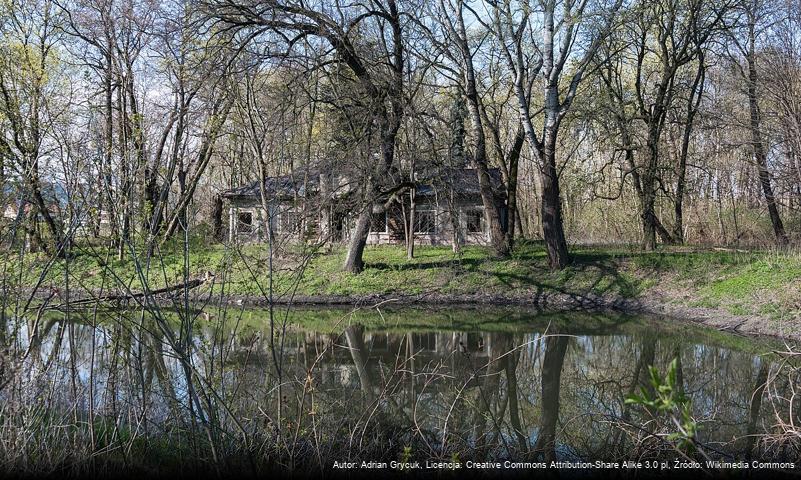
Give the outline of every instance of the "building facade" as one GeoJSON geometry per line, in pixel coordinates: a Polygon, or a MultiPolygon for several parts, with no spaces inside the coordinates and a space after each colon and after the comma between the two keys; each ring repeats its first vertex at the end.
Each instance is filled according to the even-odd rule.
{"type": "MultiPolygon", "coordinates": [[[[265,241],[271,237],[278,240],[329,242],[347,242],[350,238],[358,212],[349,198],[351,189],[346,178],[307,172],[293,172],[293,174],[266,178],[263,188],[257,182],[221,193],[228,205],[228,237],[230,242],[252,242],[265,241]]],[[[414,213],[410,222],[411,191],[383,212],[373,214],[367,243],[372,245],[389,244],[404,244],[410,223],[414,225],[414,237],[417,244],[443,245],[462,244],[485,244],[489,242],[489,230],[480,193],[477,172],[473,169],[444,169],[438,175],[418,180],[414,192],[414,213]]],[[[499,171],[493,168],[490,172],[496,192],[502,196],[503,189],[499,171]]]]}

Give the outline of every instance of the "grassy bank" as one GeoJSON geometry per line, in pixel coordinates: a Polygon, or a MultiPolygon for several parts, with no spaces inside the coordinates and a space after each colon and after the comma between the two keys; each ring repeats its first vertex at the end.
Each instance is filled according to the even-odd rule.
{"type": "MultiPolygon", "coordinates": [[[[366,270],[358,276],[342,272],[343,248],[326,252],[285,254],[273,261],[273,286],[276,297],[293,293],[304,296],[423,295],[430,293],[447,296],[502,296],[519,298],[552,293],[580,296],[590,294],[612,298],[639,299],[657,298],[663,303],[720,310],[736,315],[756,315],[770,319],[796,318],[801,314],[801,255],[793,253],[726,251],[686,248],[668,248],[647,254],[632,248],[574,247],[572,266],[560,272],[548,271],[545,251],[540,244],[527,243],[519,246],[509,259],[493,259],[483,247],[468,247],[455,255],[449,247],[417,247],[414,260],[407,260],[403,247],[368,247],[365,253],[366,270]]],[[[21,260],[11,255],[5,256],[5,283],[29,288],[37,283],[43,270],[42,290],[64,289],[67,277],[74,291],[94,292],[141,291],[142,287],[135,264],[144,267],[144,258],[117,260],[103,250],[82,246],[68,262],[61,260],[50,264],[43,255],[29,255],[21,260]]],[[[211,271],[215,276],[215,293],[222,288],[226,294],[258,296],[268,291],[270,283],[268,253],[265,245],[249,245],[235,249],[217,245],[192,245],[188,260],[190,277],[195,278],[211,271]]],[[[180,248],[160,252],[151,263],[148,275],[151,290],[179,283],[184,263],[180,248]]]]}

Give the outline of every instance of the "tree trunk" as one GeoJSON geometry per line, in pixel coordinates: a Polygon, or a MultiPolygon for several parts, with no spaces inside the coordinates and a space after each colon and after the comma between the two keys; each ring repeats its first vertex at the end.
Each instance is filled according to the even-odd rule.
{"type": "MultiPolygon", "coordinates": [[[[132,207],[131,203],[132,183],[131,178],[135,173],[135,168],[132,164],[129,148],[133,129],[128,112],[127,95],[124,94],[122,85],[117,90],[118,119],[119,151],[121,160],[118,174],[120,178],[121,185],[117,198],[121,218],[120,237],[117,247],[117,254],[118,260],[123,260],[125,253],[125,249],[130,240],[130,218],[132,207]]],[[[127,86],[129,79],[122,77],[122,83],[127,86]]]]}
{"type": "Polygon", "coordinates": [[[105,195],[104,202],[107,208],[112,245],[116,245],[119,231],[117,224],[115,202],[113,196],[113,178],[112,174],[113,146],[113,71],[112,42],[108,24],[105,26],[105,41],[108,49],[105,54],[104,77],[104,139],[104,154],[101,166],[102,189],[105,195]]]}
{"type": "MultiPolygon", "coordinates": [[[[549,258],[549,265],[552,270],[559,270],[565,268],[570,260],[564,232],[558,173],[556,162],[556,142],[561,119],[562,109],[560,105],[558,83],[550,82],[545,88],[545,123],[543,127],[543,139],[539,141],[535,132],[530,113],[529,101],[523,85],[522,73],[518,72],[515,79],[515,91],[519,116],[533,158],[539,158],[541,178],[541,218],[542,232],[549,258]]],[[[546,13],[547,23],[551,26],[544,29],[546,34],[552,35],[553,11],[546,13]]],[[[518,65],[518,69],[522,70],[522,65],[518,65]]]]}
{"type": "MultiPolygon", "coordinates": [[[[645,202],[641,178],[638,172],[634,159],[634,153],[632,149],[628,148],[625,151],[625,155],[632,177],[634,187],[637,198],[643,206],[645,202]]],[[[652,218],[656,232],[664,243],[673,243],[673,239],[658,217],[654,215],[652,218]]],[[[624,140],[629,137],[624,136],[624,140]]],[[[628,142],[628,140],[623,141],[628,142]]]]}
{"type": "Polygon", "coordinates": [[[642,177],[641,217],[643,229],[643,249],[646,251],[654,251],[657,245],[656,238],[656,218],[655,207],[658,157],[659,153],[658,147],[659,137],[659,133],[658,129],[652,126],[649,130],[647,144],[647,153],[648,155],[646,167],[642,177]]]}
{"type": "Polygon", "coordinates": [[[475,75],[470,48],[467,42],[467,36],[460,6],[457,10],[459,27],[458,40],[464,61],[463,79],[464,83],[464,91],[473,133],[473,165],[477,172],[481,196],[486,218],[489,224],[490,234],[490,241],[494,254],[499,257],[505,257],[509,255],[510,250],[504,226],[501,221],[499,203],[492,184],[487,159],[486,141],[481,113],[480,99],[478,94],[475,75]]]}
{"type": "MultiPolygon", "coordinates": [[[[681,245],[685,242],[683,230],[683,200],[686,182],[686,176],[687,154],[683,145],[678,166],[674,210],[675,221],[672,236],[674,243],[681,245]]],[[[689,136],[686,132],[685,137],[689,136]]],[[[687,130],[690,129],[688,124],[687,130]]]]}
{"type": "Polygon", "coordinates": [[[372,214],[372,204],[368,204],[368,206],[362,210],[358,217],[356,227],[353,232],[349,244],[348,251],[344,265],[343,270],[350,273],[357,274],[363,272],[364,264],[362,258],[369,232],[370,222],[372,214]]]}
{"type": "Polygon", "coordinates": [[[194,199],[194,194],[203,177],[206,169],[210,162],[219,133],[227,118],[233,103],[231,99],[219,98],[212,109],[213,116],[208,131],[204,135],[194,166],[191,177],[189,175],[189,166],[184,164],[184,157],[183,152],[179,158],[179,166],[177,174],[179,185],[179,195],[176,207],[173,212],[167,220],[167,228],[164,239],[173,235],[178,227],[188,228],[188,207],[194,199]]]}
{"type": "Polygon", "coordinates": [[[460,253],[462,241],[459,210],[454,197],[454,191],[451,179],[446,179],[447,185],[447,194],[449,213],[449,220],[451,224],[452,234],[451,238],[452,248],[452,252],[456,254],[460,253]]]}
{"type": "MultiPolygon", "coordinates": [[[[52,250],[46,242],[42,242],[42,246],[48,253],[55,254],[60,257],[64,255],[64,251],[61,248],[63,233],[59,225],[51,214],[41,192],[39,177],[38,160],[34,158],[26,162],[30,165],[25,176],[28,182],[28,186],[31,190],[31,194],[37,209],[41,215],[52,237],[52,241],[54,244],[52,250]]],[[[37,233],[34,237],[41,242],[41,235],[37,233]]],[[[34,212],[32,217],[32,221],[36,222],[36,213],[34,212]]]]}
{"type": "Polygon", "coordinates": [[[368,178],[365,187],[366,192],[364,208],[360,213],[357,222],[356,228],[350,240],[345,263],[343,267],[344,271],[357,274],[363,270],[363,262],[362,258],[370,228],[371,219],[374,205],[378,203],[384,203],[383,195],[377,195],[377,190],[374,186],[374,179],[381,180],[390,177],[389,173],[392,169],[395,154],[394,150],[397,133],[399,129],[399,124],[390,122],[387,118],[382,127],[386,132],[382,137],[381,147],[382,163],[379,170],[384,174],[373,174],[373,178],[368,178]]]}
{"type": "Polygon", "coordinates": [[[499,257],[509,256],[509,247],[504,229],[501,221],[499,205],[494,191],[487,161],[485,136],[483,130],[483,126],[478,105],[479,100],[474,85],[472,89],[468,88],[467,96],[468,102],[468,109],[473,129],[474,150],[473,155],[473,165],[477,172],[480,191],[486,218],[489,224],[490,234],[490,243],[494,254],[499,257]]]}
{"type": "Polygon", "coordinates": [[[558,174],[555,155],[555,134],[546,134],[540,156],[542,168],[541,177],[541,216],[543,235],[549,258],[549,265],[552,270],[559,270],[565,268],[570,262],[568,249],[563,227],[563,223],[558,174]]]}
{"type": "Polygon", "coordinates": [[[223,240],[223,203],[221,195],[217,194],[214,198],[214,204],[212,214],[212,229],[213,237],[215,241],[219,242],[223,240]]]}
{"type": "Polygon", "coordinates": [[[560,380],[568,343],[568,336],[554,335],[546,338],[546,349],[542,364],[542,375],[541,386],[542,390],[541,417],[538,435],[534,447],[534,451],[542,454],[546,463],[556,459],[555,447],[556,439],[555,433],[559,412],[560,380]]]}
{"type": "Polygon", "coordinates": [[[521,126],[519,128],[516,137],[507,157],[508,170],[507,187],[507,226],[506,230],[508,247],[511,251],[514,247],[516,227],[520,228],[517,219],[519,213],[517,209],[517,198],[518,168],[521,151],[525,140],[525,133],[521,126]]]}
{"type": "Polygon", "coordinates": [[[689,151],[689,147],[695,114],[698,110],[702,97],[703,88],[705,77],[705,70],[704,55],[702,51],[699,51],[699,60],[698,69],[688,97],[685,124],[682,140],[681,148],[677,170],[677,177],[674,208],[675,222],[672,236],[674,243],[680,244],[684,244],[683,219],[683,202],[686,184],[687,159],[689,151]]]}
{"type": "Polygon", "coordinates": [[[754,156],[757,164],[760,183],[763,191],[777,244],[784,247],[788,241],[776,204],[767,163],[766,153],[762,138],[760,113],[756,89],[759,80],[756,68],[755,37],[755,22],[752,18],[749,22],[749,44],[746,58],[748,65],[748,92],[750,119],[750,126],[754,156]]]}
{"type": "MultiPolygon", "coordinates": [[[[409,202],[410,207],[409,212],[408,228],[407,243],[407,259],[411,261],[414,257],[415,237],[415,230],[414,226],[416,209],[415,197],[416,189],[412,188],[409,193],[409,202]]],[[[414,183],[414,160],[412,160],[411,165],[410,181],[414,183]]]]}

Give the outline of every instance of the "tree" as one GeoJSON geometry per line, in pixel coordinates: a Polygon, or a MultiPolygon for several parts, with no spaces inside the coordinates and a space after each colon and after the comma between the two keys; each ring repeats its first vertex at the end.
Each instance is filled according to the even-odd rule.
{"type": "MultiPolygon", "coordinates": [[[[656,200],[660,190],[665,191],[665,182],[661,174],[663,163],[662,158],[663,134],[676,100],[680,98],[679,77],[687,65],[699,60],[699,73],[690,91],[685,133],[688,143],[694,115],[697,108],[699,83],[703,77],[703,48],[710,38],[724,27],[725,14],[730,10],[728,4],[714,4],[700,0],[685,0],[678,2],[672,1],[640,2],[629,11],[627,26],[619,30],[623,38],[606,46],[610,55],[623,57],[616,67],[600,71],[612,103],[616,103],[620,111],[615,116],[621,135],[621,143],[631,170],[636,192],[639,198],[644,250],[655,250],[657,233],[667,242],[672,243],[674,238],[663,225],[656,213],[656,200]],[[638,135],[637,124],[641,126],[644,146],[640,161],[635,161],[635,140],[638,135]],[[633,115],[625,113],[629,96],[633,97],[633,115]]],[[[680,229],[680,222],[684,183],[683,176],[686,169],[686,152],[682,152],[679,164],[675,170],[678,174],[676,198],[677,225],[680,229]]]]}
{"type": "Polygon", "coordinates": [[[56,102],[59,86],[57,45],[61,41],[59,19],[52,2],[45,1],[9,5],[8,16],[3,18],[0,24],[3,39],[0,45],[0,114],[4,119],[5,128],[0,133],[0,150],[5,158],[11,159],[11,166],[22,181],[20,205],[24,211],[27,205],[33,205],[25,228],[50,254],[63,256],[64,231],[60,219],[54,215],[53,208],[58,198],[47,198],[43,188],[43,182],[53,183],[53,179],[43,180],[42,164],[45,157],[55,118],[62,109],[56,102]],[[46,242],[39,233],[37,224],[40,215],[50,235],[50,242],[46,242]]]}
{"type": "Polygon", "coordinates": [[[778,209],[773,189],[767,158],[767,150],[764,137],[762,112],[760,106],[759,90],[762,86],[757,64],[758,59],[757,44],[758,38],[765,29],[763,22],[770,22],[766,4],[760,0],[743,0],[737,6],[737,10],[740,15],[740,27],[730,30],[731,45],[735,47],[741,59],[733,58],[738,71],[745,83],[749,108],[749,124],[753,154],[758,170],[759,180],[766,203],[776,241],[779,246],[784,246],[789,242],[778,209]]]}
{"type": "Polygon", "coordinates": [[[584,76],[603,40],[611,31],[622,2],[617,0],[612,5],[600,5],[597,12],[590,11],[588,0],[572,1],[543,0],[539,10],[531,10],[523,3],[514,11],[509,3],[502,5],[494,4],[494,31],[499,38],[512,75],[520,119],[533,158],[537,158],[540,170],[542,227],[551,269],[562,269],[570,262],[564,228],[557,161],[557,144],[560,127],[574,100],[584,76]],[[535,130],[529,94],[531,86],[539,75],[542,80],[542,127],[539,135],[535,130]],[[527,31],[534,29],[535,21],[541,26],[541,43],[531,46],[526,40],[532,36],[527,31]],[[586,34],[586,47],[579,53],[576,46],[586,34]],[[598,24],[587,20],[604,12],[598,24]],[[568,69],[568,63],[574,56],[577,60],[568,69]],[[532,58],[526,53],[532,49],[535,53],[532,58]]]}
{"type": "Polygon", "coordinates": [[[697,66],[695,75],[687,95],[683,121],[683,127],[680,150],[676,167],[676,181],[674,205],[674,226],[671,241],[680,244],[684,243],[683,204],[686,186],[686,177],[692,132],[695,121],[703,96],[703,90],[706,77],[706,62],[703,47],[697,46],[698,50],[696,62],[697,66]]]}
{"type": "Polygon", "coordinates": [[[378,148],[377,160],[359,186],[361,203],[343,267],[346,272],[359,273],[363,268],[362,256],[369,231],[370,220],[375,209],[383,211],[386,202],[401,190],[409,188],[406,182],[392,184],[393,172],[396,168],[395,159],[396,140],[404,112],[404,73],[405,59],[402,12],[395,0],[376,2],[370,6],[358,4],[338,5],[348,11],[348,15],[336,17],[325,8],[308,6],[305,2],[286,1],[248,2],[233,2],[210,0],[204,3],[211,23],[222,31],[234,30],[243,31],[246,43],[270,32],[274,35],[269,38],[277,44],[267,54],[276,57],[287,57],[300,39],[312,37],[322,41],[319,47],[329,46],[333,51],[331,57],[321,63],[335,62],[347,68],[356,79],[371,113],[370,120],[376,132],[378,148]]]}
{"type": "Polygon", "coordinates": [[[496,256],[503,257],[509,255],[510,247],[507,235],[507,230],[501,215],[503,202],[493,187],[490,174],[482,104],[479,91],[475,60],[475,47],[472,43],[465,20],[465,11],[471,9],[464,0],[447,1],[441,0],[435,13],[442,31],[442,41],[434,40],[442,54],[448,58],[453,65],[454,75],[460,90],[465,99],[467,115],[470,121],[471,129],[472,156],[471,163],[476,170],[485,216],[489,224],[491,246],[496,256]]]}
{"type": "Polygon", "coordinates": [[[555,334],[549,334],[544,341],[546,346],[542,366],[541,378],[542,406],[538,436],[533,449],[544,457],[545,461],[549,462],[556,459],[555,449],[556,445],[556,428],[559,414],[561,383],[561,376],[569,341],[569,336],[555,334]]]}

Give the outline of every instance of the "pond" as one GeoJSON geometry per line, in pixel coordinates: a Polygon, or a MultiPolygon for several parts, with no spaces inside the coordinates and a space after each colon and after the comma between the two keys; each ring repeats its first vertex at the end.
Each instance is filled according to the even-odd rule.
{"type": "Polygon", "coordinates": [[[0,364],[0,440],[8,447],[0,452],[3,471],[18,473],[47,473],[66,470],[103,475],[123,469],[130,472],[196,471],[255,474],[278,469],[306,473],[362,465],[391,468],[400,465],[492,469],[536,466],[540,462],[658,462],[672,459],[732,462],[799,462],[798,424],[801,401],[792,395],[801,385],[801,372],[782,342],[748,338],[673,321],[608,313],[547,313],[515,309],[332,309],[254,310],[230,308],[222,309],[73,312],[7,321],[2,331],[5,353],[0,364]]]}

